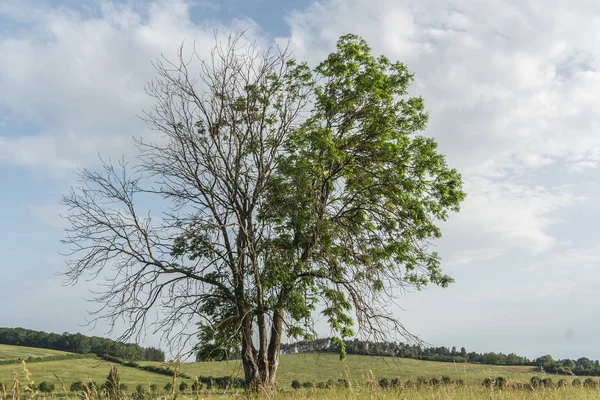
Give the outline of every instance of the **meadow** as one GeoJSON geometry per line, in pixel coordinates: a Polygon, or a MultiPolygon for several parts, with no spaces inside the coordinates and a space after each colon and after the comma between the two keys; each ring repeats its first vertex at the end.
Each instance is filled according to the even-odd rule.
{"type": "MultiPolygon", "coordinates": [[[[415,399],[419,400],[466,399],[596,399],[600,397],[600,388],[571,386],[572,377],[543,374],[537,367],[496,366],[477,364],[461,364],[372,356],[350,356],[343,362],[334,354],[301,354],[297,355],[282,355],[278,377],[279,393],[267,397],[278,400],[323,399],[415,399]],[[485,378],[501,377],[510,382],[528,383],[533,376],[553,379],[554,388],[511,388],[485,387],[482,383],[485,378]],[[309,382],[322,387],[329,380],[337,383],[339,379],[346,379],[349,383],[348,387],[338,386],[328,389],[318,387],[291,389],[292,381],[309,382]],[[401,383],[398,387],[382,389],[378,383],[381,378],[393,379],[398,377],[401,383]],[[441,384],[441,377],[447,377],[452,381],[462,380],[463,384],[441,384]],[[440,385],[418,384],[434,377],[440,379],[440,385]],[[565,387],[556,387],[559,379],[567,379],[565,387]],[[406,385],[407,380],[413,383],[406,385]]],[[[26,364],[29,379],[24,372],[22,364],[0,365],[0,380],[4,385],[5,391],[0,391],[0,400],[13,399],[11,389],[16,375],[24,388],[28,382],[39,383],[43,381],[53,383],[56,387],[54,394],[37,394],[37,398],[74,397],[75,393],[68,391],[72,382],[89,380],[101,383],[105,381],[111,364],[98,359],[74,359],[69,360],[38,362],[26,364]],[[63,391],[62,382],[67,390],[63,391]]],[[[159,390],[154,396],[146,395],[146,399],[173,399],[172,395],[162,389],[174,378],[131,367],[116,365],[122,382],[127,386],[128,397],[141,400],[133,395],[139,384],[146,393],[150,392],[150,384],[156,384],[159,390]]],[[[180,371],[189,376],[240,376],[241,368],[238,362],[192,362],[179,364],[180,371]]],[[[191,387],[176,398],[183,400],[218,399],[240,399],[250,397],[241,390],[203,389],[196,393],[191,390],[194,379],[178,379],[178,383],[184,381],[191,387]]],[[[0,345],[0,354],[10,359],[41,355],[42,349],[0,345]]],[[[139,362],[140,365],[164,365],[164,363],[139,362]]],[[[54,356],[61,352],[47,351],[46,356],[54,356]]]]}

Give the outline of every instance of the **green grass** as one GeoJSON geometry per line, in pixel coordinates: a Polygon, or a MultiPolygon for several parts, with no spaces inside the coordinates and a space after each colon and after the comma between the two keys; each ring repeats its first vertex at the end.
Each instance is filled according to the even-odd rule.
{"type": "Polygon", "coordinates": [[[0,360],[5,360],[21,358],[21,359],[25,359],[29,357],[41,357],[56,356],[65,355],[69,353],[61,351],[47,349],[19,346],[8,345],[0,344],[0,360]]]}
{"type": "MultiPolygon", "coordinates": [[[[300,355],[281,355],[278,373],[278,387],[285,389],[290,387],[292,380],[296,379],[300,381],[325,382],[330,379],[336,381],[340,378],[346,378],[353,381],[365,381],[371,374],[377,379],[385,378],[392,379],[398,377],[403,380],[415,380],[420,377],[427,378],[449,376],[454,380],[462,379],[468,382],[474,382],[481,383],[484,378],[489,377],[495,378],[500,376],[516,381],[528,382],[533,375],[540,375],[538,367],[498,366],[475,364],[459,364],[386,357],[349,355],[345,361],[340,361],[339,356],[332,354],[302,354],[300,355]]],[[[243,376],[239,361],[225,362],[181,363],[181,371],[190,376],[243,376]]],[[[161,363],[149,362],[140,362],[141,365],[158,365],[161,363]]],[[[552,376],[555,381],[566,377],[552,376]]]]}
{"type": "MultiPolygon", "coordinates": [[[[61,386],[54,374],[61,378],[68,388],[73,382],[89,379],[98,383],[103,383],[106,379],[110,368],[110,364],[97,359],[78,359],[74,360],[67,360],[30,363],[26,365],[34,382],[38,383],[44,381],[55,383],[57,389],[61,386]]],[[[166,383],[171,381],[170,377],[116,364],[122,382],[128,385],[128,390],[133,391],[138,383],[147,386],[153,383],[158,384],[161,389],[166,383]]],[[[18,373],[19,379],[24,380],[23,367],[19,364],[12,364],[10,365],[0,365],[0,380],[9,383],[12,379],[14,372],[18,373]]]]}
{"type": "MultiPolygon", "coordinates": [[[[285,392],[291,392],[291,381],[296,379],[302,382],[309,381],[315,383],[344,378],[360,383],[372,379],[388,378],[390,380],[397,377],[404,381],[409,380],[415,381],[420,377],[427,379],[448,376],[454,380],[461,379],[475,387],[479,387],[484,378],[502,376],[512,381],[528,382],[533,375],[542,375],[536,367],[497,366],[474,364],[459,364],[373,356],[350,356],[344,361],[340,361],[338,356],[333,354],[303,354],[301,355],[282,355],[278,372],[278,386],[285,392]]],[[[67,386],[76,381],[89,379],[101,383],[105,381],[110,365],[97,359],[78,359],[32,363],[26,364],[35,382],[47,381],[55,383],[57,388],[61,387],[54,374],[58,375],[67,386]]],[[[182,363],[180,371],[192,377],[199,376],[243,376],[239,361],[222,362],[182,363]]],[[[117,365],[122,380],[132,392],[136,385],[141,384],[147,387],[154,382],[162,389],[166,383],[171,381],[170,377],[134,368],[117,365]]],[[[15,346],[1,346],[0,351],[12,358],[62,354],[51,350],[37,349],[15,346]]],[[[10,382],[15,371],[19,374],[20,380],[24,377],[21,364],[0,365],[0,381],[10,382]]],[[[138,362],[142,365],[165,365],[157,362],[138,362]]],[[[567,377],[551,376],[555,382],[561,378],[572,379],[567,377]]],[[[186,378],[189,385],[194,381],[186,378]]]]}

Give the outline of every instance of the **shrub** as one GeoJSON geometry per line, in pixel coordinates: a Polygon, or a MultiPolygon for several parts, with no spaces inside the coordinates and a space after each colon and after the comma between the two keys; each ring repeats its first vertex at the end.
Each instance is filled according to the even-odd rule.
{"type": "Polygon", "coordinates": [[[379,386],[383,389],[388,389],[390,385],[389,380],[387,378],[383,378],[379,380],[379,386]]]}
{"type": "Polygon", "coordinates": [[[438,379],[434,377],[429,380],[429,384],[433,386],[438,386],[440,383],[439,379],[438,379]]]}
{"type": "Polygon", "coordinates": [[[557,386],[560,388],[563,388],[567,386],[568,383],[566,379],[561,379],[557,382],[557,386]]]}
{"type": "Polygon", "coordinates": [[[493,379],[488,377],[485,377],[483,381],[483,386],[489,388],[493,387],[495,383],[493,379]]]}
{"type": "Polygon", "coordinates": [[[588,378],[584,381],[583,386],[586,387],[590,388],[594,388],[597,386],[597,382],[595,379],[591,378],[588,378]]]}
{"type": "Polygon", "coordinates": [[[348,380],[344,378],[340,378],[339,380],[338,378],[338,385],[336,385],[340,388],[349,388],[350,386],[349,382],[348,380]]]}
{"type": "Polygon", "coordinates": [[[443,376],[441,380],[442,384],[448,385],[453,383],[452,379],[451,378],[447,376],[443,376]]]}
{"type": "Polygon", "coordinates": [[[533,376],[530,380],[530,383],[533,388],[537,388],[541,386],[542,382],[542,380],[541,378],[537,376],[533,376]]]}
{"type": "Polygon", "coordinates": [[[292,388],[296,390],[300,389],[302,386],[302,384],[297,380],[293,380],[291,384],[292,388]]]}
{"type": "Polygon", "coordinates": [[[189,385],[186,382],[182,381],[179,386],[179,391],[183,393],[184,392],[185,392],[189,389],[189,385]]]}
{"type": "Polygon", "coordinates": [[[70,391],[75,392],[79,392],[83,390],[84,389],[84,385],[82,381],[75,381],[77,382],[73,382],[70,386],[70,391]]]}
{"type": "Polygon", "coordinates": [[[51,393],[55,390],[55,386],[53,383],[49,383],[45,381],[42,381],[38,386],[38,390],[43,393],[51,393]]]}
{"type": "Polygon", "coordinates": [[[502,377],[497,377],[495,380],[495,386],[501,390],[505,388],[507,384],[507,382],[506,378],[502,377]]]}
{"type": "Polygon", "coordinates": [[[195,392],[197,392],[203,388],[203,384],[197,379],[192,385],[192,390],[195,392]]]}
{"type": "Polygon", "coordinates": [[[572,386],[576,387],[580,387],[582,384],[581,380],[579,378],[575,378],[572,382],[572,386]]]}
{"type": "Polygon", "coordinates": [[[314,383],[310,381],[307,381],[302,384],[303,387],[308,389],[309,388],[314,388],[314,383]]]}
{"type": "Polygon", "coordinates": [[[136,400],[142,400],[146,398],[147,397],[147,393],[145,388],[144,385],[140,384],[138,384],[132,397],[136,400]]]}
{"type": "Polygon", "coordinates": [[[394,388],[398,388],[402,387],[402,380],[401,382],[400,378],[393,378],[391,381],[391,387],[394,388]]]}
{"type": "Polygon", "coordinates": [[[542,379],[541,384],[541,386],[547,388],[551,388],[554,386],[554,382],[553,382],[552,378],[547,377],[547,378],[542,379]]]}
{"type": "Polygon", "coordinates": [[[158,393],[158,385],[156,384],[152,384],[151,383],[150,388],[151,393],[155,394],[158,393]]]}
{"type": "Polygon", "coordinates": [[[169,393],[172,392],[173,386],[171,382],[168,383],[164,386],[164,390],[169,393]]]}

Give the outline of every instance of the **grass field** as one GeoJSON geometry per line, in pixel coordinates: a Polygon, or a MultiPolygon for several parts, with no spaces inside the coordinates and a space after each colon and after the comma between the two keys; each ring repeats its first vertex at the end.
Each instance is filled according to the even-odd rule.
{"type": "MultiPolygon", "coordinates": [[[[371,374],[377,379],[384,378],[392,379],[397,377],[403,380],[415,380],[420,377],[427,378],[449,376],[454,380],[462,379],[468,382],[480,382],[485,378],[502,376],[510,380],[526,382],[533,376],[540,373],[538,367],[496,366],[476,364],[460,364],[374,356],[348,356],[345,361],[340,361],[338,356],[334,354],[302,354],[300,355],[282,355],[278,372],[278,383],[281,388],[289,388],[293,379],[301,381],[324,382],[330,379],[346,378],[353,381],[361,381],[371,374]]],[[[181,363],[181,371],[190,376],[243,376],[239,362],[205,362],[201,363],[181,363]]],[[[161,363],[141,362],[142,365],[157,365],[161,363]]]]}
{"type": "MultiPolygon", "coordinates": [[[[344,361],[340,361],[338,356],[333,354],[304,354],[300,355],[282,355],[278,375],[278,385],[281,391],[275,398],[288,399],[359,399],[363,398],[380,399],[463,399],[480,398],[517,399],[551,399],[566,398],[583,399],[600,398],[600,390],[570,388],[554,390],[518,391],[491,391],[482,387],[481,383],[485,377],[504,377],[511,381],[528,382],[533,375],[543,376],[536,367],[495,366],[474,364],[459,364],[370,356],[350,356],[344,361]],[[433,377],[448,376],[453,380],[464,379],[466,386],[445,386],[438,388],[426,387],[406,389],[401,391],[365,390],[365,381],[384,378],[416,381],[420,377],[428,380],[433,377]],[[303,389],[295,391],[291,388],[291,380],[325,382],[331,379],[337,382],[338,378],[345,378],[354,383],[350,390],[338,389],[333,390],[303,389]]],[[[61,386],[54,374],[60,377],[68,388],[72,382],[88,379],[100,383],[104,382],[110,367],[108,363],[93,359],[68,360],[40,362],[26,364],[32,379],[37,383],[44,381],[54,383],[58,391],[61,386]]],[[[201,363],[181,363],[181,371],[190,376],[242,376],[240,362],[205,362],[201,363]]],[[[121,365],[117,365],[122,382],[128,386],[128,391],[132,392],[139,383],[148,389],[150,384],[157,384],[161,389],[172,379],[167,376],[121,365]]],[[[6,358],[12,358],[62,354],[49,350],[12,346],[0,346],[0,354],[7,354],[6,358]]],[[[25,381],[21,364],[0,365],[0,380],[9,386],[15,371],[25,381]]],[[[225,394],[216,390],[202,394],[204,399],[240,397],[241,392],[225,394]]],[[[140,362],[141,365],[162,365],[155,362],[140,362]]],[[[562,378],[572,379],[568,377],[551,376],[555,382],[562,378]]],[[[187,381],[191,386],[192,379],[187,381]]]]}
{"type": "Polygon", "coordinates": [[[41,357],[56,356],[65,355],[69,353],[61,351],[38,348],[19,346],[8,345],[0,344],[0,360],[16,359],[18,358],[25,359],[29,357],[41,357]]]}

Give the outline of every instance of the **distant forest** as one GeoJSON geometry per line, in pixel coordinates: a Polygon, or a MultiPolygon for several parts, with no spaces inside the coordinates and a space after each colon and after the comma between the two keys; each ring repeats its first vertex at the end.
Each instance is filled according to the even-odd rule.
{"type": "MultiPolygon", "coordinates": [[[[495,365],[528,366],[540,366],[545,372],[568,375],[585,375],[600,376],[600,364],[598,360],[594,361],[584,357],[574,360],[569,359],[555,360],[549,355],[545,355],[532,360],[512,353],[508,354],[490,352],[486,353],[469,352],[462,346],[459,350],[455,347],[425,347],[413,346],[398,342],[374,342],[355,339],[344,341],[347,354],[364,355],[390,356],[423,360],[462,363],[466,362],[495,365]]],[[[281,354],[289,354],[319,352],[338,352],[337,347],[329,337],[312,341],[302,341],[290,344],[281,344],[281,354]]]]}
{"type": "Polygon", "coordinates": [[[21,328],[0,328],[0,344],[25,346],[57,350],[68,352],[85,354],[92,353],[100,357],[110,356],[133,361],[165,361],[165,355],[162,350],[152,347],[145,348],[136,344],[122,343],[113,340],[95,336],[91,337],[79,333],[73,334],[67,333],[57,334],[21,328]]]}

